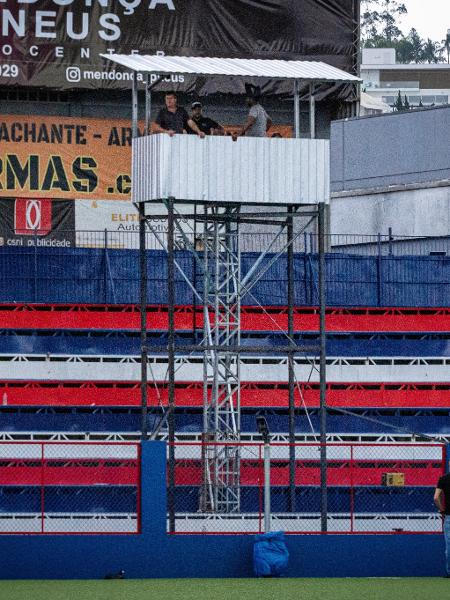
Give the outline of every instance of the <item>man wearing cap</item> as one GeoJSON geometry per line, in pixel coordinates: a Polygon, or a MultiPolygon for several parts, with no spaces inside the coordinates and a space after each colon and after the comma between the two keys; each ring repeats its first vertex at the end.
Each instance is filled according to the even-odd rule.
{"type": "Polygon", "coordinates": [[[260,89],[261,88],[246,84],[246,102],[250,109],[248,115],[247,120],[242,129],[240,135],[244,136],[259,137],[265,137],[267,130],[272,126],[272,121],[264,109],[259,102],[261,93],[260,94],[260,89]]]}
{"type": "Polygon", "coordinates": [[[165,107],[160,109],[155,121],[155,125],[153,127],[153,133],[167,133],[171,136],[185,133],[190,129],[201,138],[205,137],[205,134],[198,127],[194,121],[190,118],[185,109],[177,106],[177,96],[175,92],[170,91],[165,93],[165,107]]]}
{"type": "MultiPolygon", "coordinates": [[[[200,131],[207,135],[223,135],[224,131],[222,126],[212,119],[203,115],[202,112],[202,104],[198,101],[194,101],[191,106],[192,111],[191,118],[197,126],[200,131]]],[[[192,129],[188,133],[196,133],[192,129]]]]}

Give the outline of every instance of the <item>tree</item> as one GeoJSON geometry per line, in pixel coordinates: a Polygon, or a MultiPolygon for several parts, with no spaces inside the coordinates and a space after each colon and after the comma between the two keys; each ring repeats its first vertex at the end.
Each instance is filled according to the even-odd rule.
{"type": "Polygon", "coordinates": [[[395,45],[397,53],[397,61],[401,63],[419,63],[424,61],[424,48],[425,42],[420,36],[415,28],[412,28],[406,37],[399,39],[395,45]]]}
{"type": "Polygon", "coordinates": [[[447,63],[449,63],[450,65],[450,28],[449,30],[448,28],[446,37],[442,42],[442,51],[445,51],[447,55],[447,63]]]}
{"type": "Polygon", "coordinates": [[[410,105],[408,99],[408,98],[405,93],[404,102],[404,109],[406,110],[410,110],[410,105]]]}
{"type": "Polygon", "coordinates": [[[396,54],[396,62],[408,64],[409,63],[416,62],[414,59],[414,51],[413,46],[411,42],[408,38],[402,38],[395,44],[396,54]]]}
{"type": "Polygon", "coordinates": [[[361,24],[362,46],[368,48],[395,48],[397,63],[437,63],[445,60],[444,55],[446,53],[447,60],[450,64],[450,30],[447,31],[446,39],[441,42],[436,42],[430,39],[423,40],[415,28],[411,29],[406,37],[398,26],[398,20],[407,13],[407,8],[403,2],[396,0],[362,0],[361,24]]]}
{"type": "Polygon", "coordinates": [[[407,38],[411,45],[411,50],[412,50],[411,54],[412,60],[410,61],[418,63],[422,61],[424,41],[420,36],[415,28],[412,28],[408,34],[407,38]]]}
{"type": "Polygon", "coordinates": [[[443,61],[442,50],[438,42],[434,42],[429,37],[423,45],[422,56],[423,62],[434,63],[438,63],[443,61]]]}
{"type": "Polygon", "coordinates": [[[394,41],[402,35],[397,23],[398,19],[407,13],[407,9],[404,3],[396,0],[362,0],[362,9],[361,16],[362,20],[361,27],[362,36],[364,40],[379,38],[383,38],[389,43],[394,41]]]}
{"type": "Polygon", "coordinates": [[[398,111],[399,112],[404,110],[404,107],[401,95],[401,93],[399,90],[398,95],[398,96],[394,105],[394,109],[398,111]]]}

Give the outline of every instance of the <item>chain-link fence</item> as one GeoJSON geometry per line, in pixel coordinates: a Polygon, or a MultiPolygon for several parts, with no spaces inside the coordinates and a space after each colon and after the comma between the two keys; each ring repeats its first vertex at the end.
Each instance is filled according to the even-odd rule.
{"type": "Polygon", "coordinates": [[[135,443],[35,443],[31,442],[17,443],[0,442],[0,534],[26,533],[41,534],[69,533],[74,534],[89,534],[140,533],[140,445],[135,443]]]}
{"type": "MultiPolygon", "coordinates": [[[[274,443],[270,445],[270,521],[272,530],[283,530],[287,533],[320,533],[322,524],[324,491],[321,485],[321,466],[326,469],[327,532],[351,534],[439,533],[442,529],[441,519],[433,504],[433,492],[440,476],[445,472],[444,445],[431,443],[326,444],[326,459],[321,454],[320,444],[306,443],[293,445],[274,443]]],[[[264,449],[262,444],[210,444],[176,443],[171,454],[168,450],[168,532],[173,533],[203,533],[252,534],[264,531],[264,449]]]]}

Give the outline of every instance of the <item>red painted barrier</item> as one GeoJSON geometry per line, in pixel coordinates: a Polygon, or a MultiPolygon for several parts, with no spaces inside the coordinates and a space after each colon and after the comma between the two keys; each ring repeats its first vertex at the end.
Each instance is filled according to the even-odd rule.
{"type": "MultiPolygon", "coordinates": [[[[138,381],[118,382],[77,382],[47,381],[43,382],[11,381],[1,381],[0,386],[0,402],[5,406],[100,406],[139,407],[141,402],[140,387],[138,381]]],[[[338,383],[328,382],[327,387],[327,402],[330,407],[407,408],[448,408],[450,404],[450,383],[435,384],[431,383],[338,383]]],[[[244,382],[241,388],[241,407],[267,407],[282,408],[288,406],[288,384],[244,382]]],[[[175,399],[176,405],[180,407],[201,407],[203,403],[203,387],[201,382],[176,384],[175,399]]],[[[303,383],[296,387],[294,395],[296,406],[319,407],[319,383],[303,383]]],[[[151,382],[148,387],[148,406],[168,405],[168,391],[167,384],[158,384],[157,388],[151,382]]]]}
{"type": "MultiPolygon", "coordinates": [[[[0,317],[1,327],[7,329],[64,329],[138,330],[140,326],[139,306],[135,305],[72,305],[0,304],[0,317]]],[[[328,308],[326,314],[326,326],[328,331],[363,332],[450,332],[450,308],[387,308],[328,308]]],[[[275,331],[287,329],[287,307],[242,307],[241,326],[243,331],[275,331]]],[[[203,315],[201,309],[195,309],[191,306],[177,306],[175,312],[175,327],[179,330],[190,330],[203,327],[203,315]]],[[[314,307],[294,307],[294,327],[296,331],[318,331],[319,327],[318,309],[314,307]]],[[[168,314],[166,306],[148,306],[148,330],[168,330],[168,314]]]]}
{"type": "MultiPolygon", "coordinates": [[[[442,472],[442,464],[429,461],[424,461],[419,463],[404,461],[385,461],[381,464],[375,461],[361,463],[356,460],[351,466],[349,461],[333,461],[333,466],[329,466],[327,470],[327,486],[381,486],[383,473],[405,473],[405,486],[435,486],[442,472]]],[[[175,485],[201,485],[203,474],[200,461],[177,461],[175,471],[175,485]]],[[[320,486],[320,468],[319,463],[296,461],[295,468],[295,483],[299,486],[311,485],[320,486]]],[[[249,462],[244,460],[241,464],[240,473],[240,485],[259,486],[263,475],[263,462],[257,460],[249,462]]],[[[289,486],[289,466],[288,461],[271,460],[271,484],[277,486],[289,486]]]]}
{"type": "Polygon", "coordinates": [[[72,460],[32,461],[12,459],[0,462],[0,485],[51,485],[75,485],[79,486],[94,485],[135,485],[138,479],[139,467],[137,461],[122,461],[88,460],[82,461],[72,460]]]}

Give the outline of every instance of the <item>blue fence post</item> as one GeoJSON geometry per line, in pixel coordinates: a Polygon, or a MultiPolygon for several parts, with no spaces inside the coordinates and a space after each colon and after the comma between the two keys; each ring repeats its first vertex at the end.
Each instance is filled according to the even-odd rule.
{"type": "Polygon", "coordinates": [[[104,273],[104,304],[107,304],[108,296],[108,275],[107,270],[108,262],[108,258],[107,254],[108,250],[107,248],[108,240],[107,236],[108,232],[106,228],[104,230],[104,259],[103,263],[104,273]]]}
{"type": "Polygon", "coordinates": [[[37,225],[34,229],[33,241],[34,243],[34,265],[33,294],[33,300],[36,304],[37,300],[38,293],[37,274],[38,268],[37,245],[37,225]]]}
{"type": "Polygon", "coordinates": [[[381,239],[381,235],[379,232],[377,235],[377,305],[378,307],[382,306],[382,254],[381,239]]]}
{"type": "Polygon", "coordinates": [[[306,244],[305,246],[305,251],[303,257],[304,261],[303,262],[304,267],[303,270],[303,276],[305,300],[305,305],[307,306],[309,305],[308,292],[307,270],[307,261],[306,244]]]}

